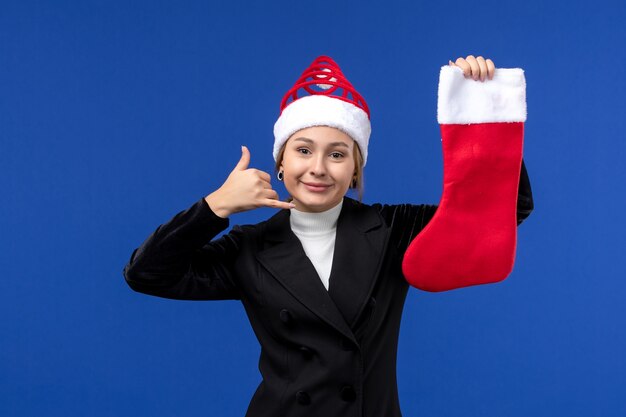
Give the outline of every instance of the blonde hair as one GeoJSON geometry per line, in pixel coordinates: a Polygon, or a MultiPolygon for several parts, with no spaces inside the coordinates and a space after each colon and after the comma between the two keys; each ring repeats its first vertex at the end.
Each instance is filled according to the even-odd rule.
{"type": "MultiPolygon", "coordinates": [[[[355,165],[355,173],[351,182],[349,188],[357,190],[358,196],[358,201],[362,203],[363,189],[363,157],[360,149],[357,143],[355,142],[353,154],[353,157],[355,165]]],[[[275,167],[275,171],[278,172],[283,159],[286,146],[286,141],[282,146],[277,156],[275,167]]],[[[285,201],[289,202],[293,199],[290,195],[285,201]]]]}

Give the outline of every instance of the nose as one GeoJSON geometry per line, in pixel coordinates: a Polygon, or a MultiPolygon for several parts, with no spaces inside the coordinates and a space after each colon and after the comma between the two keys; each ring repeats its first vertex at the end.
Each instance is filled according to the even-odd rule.
{"type": "Polygon", "coordinates": [[[318,153],[311,161],[310,172],[311,175],[316,176],[324,176],[326,173],[325,159],[324,156],[318,153]]]}

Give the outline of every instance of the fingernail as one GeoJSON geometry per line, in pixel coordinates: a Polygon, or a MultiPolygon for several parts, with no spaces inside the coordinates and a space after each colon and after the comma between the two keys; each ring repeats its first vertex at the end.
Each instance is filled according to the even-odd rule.
{"type": "Polygon", "coordinates": [[[297,206],[293,203],[289,203],[289,204],[291,208],[295,208],[297,206]]]}

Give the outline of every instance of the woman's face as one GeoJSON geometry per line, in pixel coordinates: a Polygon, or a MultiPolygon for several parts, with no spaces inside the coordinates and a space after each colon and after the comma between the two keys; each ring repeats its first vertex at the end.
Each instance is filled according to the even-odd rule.
{"type": "Polygon", "coordinates": [[[343,199],[355,174],[355,164],[353,155],[355,143],[352,138],[340,130],[325,126],[316,126],[303,129],[293,134],[286,143],[282,162],[279,168],[283,171],[285,187],[292,197],[298,211],[319,212],[325,211],[337,205],[343,199]]]}

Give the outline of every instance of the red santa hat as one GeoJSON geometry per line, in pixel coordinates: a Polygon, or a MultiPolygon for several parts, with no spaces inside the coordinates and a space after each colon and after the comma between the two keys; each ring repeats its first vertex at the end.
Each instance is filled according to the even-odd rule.
{"type": "Polygon", "coordinates": [[[327,126],[339,129],[350,136],[359,146],[363,158],[364,166],[367,159],[367,150],[371,129],[369,109],[364,99],[346,78],[339,67],[333,59],[327,56],[318,56],[302,74],[293,87],[284,95],[280,107],[280,115],[274,126],[274,133],[275,139],[273,151],[273,156],[276,161],[281,148],[291,135],[299,130],[314,126],[327,126]]]}

